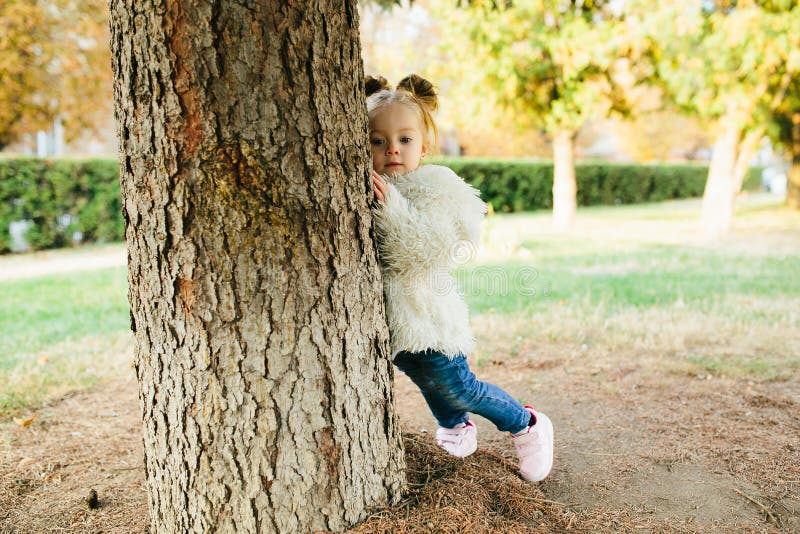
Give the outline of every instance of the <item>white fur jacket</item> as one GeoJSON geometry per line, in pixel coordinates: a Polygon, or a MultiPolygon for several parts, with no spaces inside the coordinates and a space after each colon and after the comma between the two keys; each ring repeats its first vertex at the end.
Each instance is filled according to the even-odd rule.
{"type": "Polygon", "coordinates": [[[473,257],[480,240],[480,223],[487,206],[479,199],[480,192],[466,183],[449,168],[435,165],[425,165],[410,173],[386,179],[387,185],[385,200],[373,208],[383,275],[386,308],[393,357],[400,351],[419,352],[431,348],[450,357],[471,352],[475,344],[469,325],[467,307],[449,271],[473,257]]]}

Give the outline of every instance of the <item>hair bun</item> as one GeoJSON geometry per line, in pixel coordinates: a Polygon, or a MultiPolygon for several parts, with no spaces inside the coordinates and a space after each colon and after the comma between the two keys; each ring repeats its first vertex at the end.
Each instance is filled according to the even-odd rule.
{"type": "Polygon", "coordinates": [[[419,100],[428,107],[431,112],[435,112],[438,107],[438,95],[432,83],[418,75],[414,74],[409,74],[398,83],[397,90],[404,90],[414,95],[419,100]]]}
{"type": "Polygon", "coordinates": [[[366,96],[369,96],[373,94],[382,90],[390,89],[390,86],[387,80],[383,77],[379,77],[365,76],[365,88],[366,96]]]}

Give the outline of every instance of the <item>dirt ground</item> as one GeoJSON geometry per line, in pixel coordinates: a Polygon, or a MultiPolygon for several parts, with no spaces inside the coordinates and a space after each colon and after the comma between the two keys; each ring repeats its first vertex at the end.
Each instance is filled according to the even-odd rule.
{"type": "MultiPolygon", "coordinates": [[[[800,532],[800,378],[796,372],[789,380],[762,382],[660,371],[641,359],[619,357],[605,363],[582,364],[555,346],[521,353],[508,361],[492,360],[475,369],[479,378],[497,383],[552,417],[556,434],[556,460],[552,476],[536,486],[516,477],[512,442],[478,417],[479,452],[462,461],[437,450],[430,437],[437,427],[413,385],[403,376],[396,377],[396,397],[404,429],[409,472],[409,494],[399,506],[371,517],[354,532],[800,532]],[[641,362],[621,367],[615,361],[641,362]]],[[[56,400],[38,410],[34,423],[24,427],[10,420],[0,424],[0,532],[146,532],[147,518],[136,385],[132,377],[56,400]],[[92,488],[98,493],[100,507],[90,510],[84,499],[92,488]]]]}

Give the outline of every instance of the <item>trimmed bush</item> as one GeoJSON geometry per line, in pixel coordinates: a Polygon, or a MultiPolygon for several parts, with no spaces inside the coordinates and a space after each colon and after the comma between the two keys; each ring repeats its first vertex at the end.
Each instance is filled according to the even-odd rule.
{"type": "Polygon", "coordinates": [[[98,242],[119,241],[125,238],[121,209],[118,162],[111,159],[71,160],[47,160],[31,158],[0,159],[0,252],[8,252],[11,248],[10,224],[14,221],[28,221],[32,223],[25,235],[25,239],[32,249],[43,249],[67,246],[77,242],[98,242]]]}
{"type": "MultiPolygon", "coordinates": [[[[0,158],[0,254],[11,250],[10,224],[15,221],[31,221],[24,238],[33,250],[67,246],[75,243],[119,241],[124,239],[119,182],[118,161],[113,159],[69,160],[46,160],[31,158],[0,158]]],[[[586,162],[576,166],[578,204],[584,206],[603,204],[623,204],[702,196],[709,167],[699,164],[659,164],[647,165],[586,162]]],[[[482,197],[498,211],[509,212],[552,208],[552,162],[543,161],[477,159],[440,159],[435,162],[446,165],[482,192],[482,197]]],[[[748,190],[759,189],[761,182],[761,168],[752,168],[743,187],[748,190]]]]}
{"type": "MultiPolygon", "coordinates": [[[[704,164],[623,164],[603,162],[582,162],[576,164],[577,201],[580,206],[624,204],[659,201],[702,196],[707,178],[708,166],[704,164]]],[[[496,211],[510,212],[552,208],[553,163],[549,161],[500,160],[455,158],[443,158],[435,162],[449,167],[471,184],[481,190],[483,199],[491,203],[496,211]]],[[[760,186],[761,168],[751,168],[744,184],[745,190],[757,190],[760,186]]]]}

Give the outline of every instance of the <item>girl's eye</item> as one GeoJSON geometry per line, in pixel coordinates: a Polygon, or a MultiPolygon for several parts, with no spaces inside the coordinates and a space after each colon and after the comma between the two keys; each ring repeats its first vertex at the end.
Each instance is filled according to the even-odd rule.
{"type": "Polygon", "coordinates": [[[378,139],[376,138],[371,140],[372,145],[374,145],[378,146],[383,144],[385,142],[381,139],[378,139]]]}
{"type": "Polygon", "coordinates": [[[413,140],[411,138],[406,136],[407,137],[402,137],[401,140],[402,143],[409,143],[413,140]]]}

